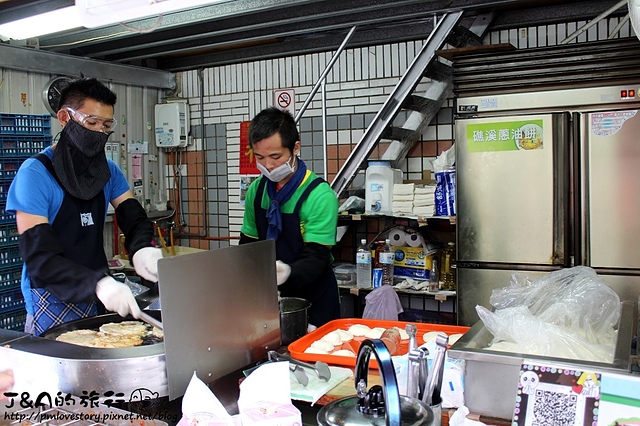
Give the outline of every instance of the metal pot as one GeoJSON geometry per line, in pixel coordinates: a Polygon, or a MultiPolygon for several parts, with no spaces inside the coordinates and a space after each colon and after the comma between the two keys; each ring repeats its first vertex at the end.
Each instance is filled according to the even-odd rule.
{"type": "Polygon", "coordinates": [[[288,345],[306,334],[308,325],[308,316],[307,311],[311,304],[306,300],[301,298],[283,297],[279,301],[281,339],[282,345],[288,345]]]}
{"type": "Polygon", "coordinates": [[[324,426],[363,425],[385,425],[389,426],[412,425],[422,425],[433,426],[435,418],[431,408],[421,401],[417,399],[399,395],[398,387],[390,353],[382,341],[377,339],[363,341],[358,352],[355,381],[357,394],[354,396],[342,398],[326,405],[317,413],[317,424],[324,426]],[[367,378],[370,356],[372,351],[376,357],[383,382],[383,386],[374,386],[367,391],[367,378]]]}

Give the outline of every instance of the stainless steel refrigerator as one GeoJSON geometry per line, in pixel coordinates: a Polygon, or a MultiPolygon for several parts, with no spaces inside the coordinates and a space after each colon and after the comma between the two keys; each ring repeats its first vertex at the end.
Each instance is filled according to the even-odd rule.
{"type": "Polygon", "coordinates": [[[509,285],[512,272],[522,272],[535,277],[557,269],[580,265],[591,266],[624,299],[638,300],[640,286],[640,130],[640,85],[567,89],[552,91],[457,98],[455,135],[457,188],[457,250],[458,320],[463,326],[477,323],[476,305],[490,307],[489,298],[494,289],[509,285]]]}

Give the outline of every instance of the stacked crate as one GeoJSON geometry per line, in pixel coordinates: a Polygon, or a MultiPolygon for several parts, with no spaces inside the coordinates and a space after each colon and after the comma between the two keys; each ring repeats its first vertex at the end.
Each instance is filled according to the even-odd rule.
{"type": "Polygon", "coordinates": [[[0,113],[0,328],[16,330],[23,330],[26,317],[26,312],[20,286],[23,262],[20,254],[17,228],[15,215],[7,213],[5,208],[9,187],[23,161],[32,156],[51,144],[51,117],[47,115],[32,115],[0,113]]]}

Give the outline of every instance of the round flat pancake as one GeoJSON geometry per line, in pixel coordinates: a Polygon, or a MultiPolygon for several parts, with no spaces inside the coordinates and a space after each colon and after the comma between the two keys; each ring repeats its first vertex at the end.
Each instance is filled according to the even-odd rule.
{"type": "Polygon", "coordinates": [[[331,331],[322,337],[320,340],[327,342],[333,345],[334,346],[338,346],[342,344],[342,340],[340,334],[336,331],[331,331]]]}
{"type": "Polygon", "coordinates": [[[145,323],[138,321],[124,321],[117,323],[108,323],[101,326],[100,329],[101,332],[106,334],[122,336],[123,335],[137,335],[141,336],[146,333],[147,329],[147,325],[145,323]]]}
{"type": "Polygon", "coordinates": [[[351,326],[350,326],[348,330],[353,336],[365,336],[367,332],[371,330],[368,326],[361,324],[355,324],[351,326]]]}
{"type": "Polygon", "coordinates": [[[91,330],[75,330],[60,334],[55,340],[78,345],[92,347],[95,339],[99,336],[98,332],[91,330]]]}
{"type": "Polygon", "coordinates": [[[322,340],[318,340],[311,343],[310,347],[322,350],[328,352],[332,351],[334,349],[334,345],[328,342],[322,340]]]}
{"type": "Polygon", "coordinates": [[[447,334],[443,332],[432,331],[428,332],[423,335],[423,339],[425,343],[432,341],[435,341],[438,334],[441,333],[446,335],[447,334]]]}
{"type": "Polygon", "coordinates": [[[353,334],[348,331],[340,329],[337,329],[336,331],[340,336],[342,343],[350,341],[354,338],[353,334]]]}
{"type": "Polygon", "coordinates": [[[459,333],[455,334],[451,334],[449,337],[448,345],[452,345],[455,343],[461,338],[463,334],[459,333]]]}
{"type": "Polygon", "coordinates": [[[376,327],[374,328],[369,330],[364,336],[370,339],[378,339],[381,337],[385,330],[385,328],[381,327],[376,327]]]}
{"type": "Polygon", "coordinates": [[[304,350],[304,353],[317,354],[329,354],[329,352],[325,350],[323,350],[316,348],[312,347],[308,347],[308,348],[304,350]]]}
{"type": "Polygon", "coordinates": [[[100,334],[93,342],[93,347],[106,348],[122,348],[138,346],[142,344],[142,335],[118,335],[100,334]]]}

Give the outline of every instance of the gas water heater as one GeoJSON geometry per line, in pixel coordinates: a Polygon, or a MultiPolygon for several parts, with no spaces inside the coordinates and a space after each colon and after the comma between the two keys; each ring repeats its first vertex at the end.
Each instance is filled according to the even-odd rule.
{"type": "Polygon", "coordinates": [[[163,148],[174,148],[187,146],[188,140],[189,110],[186,102],[172,102],[168,103],[155,105],[155,134],[156,146],[163,148]]]}

